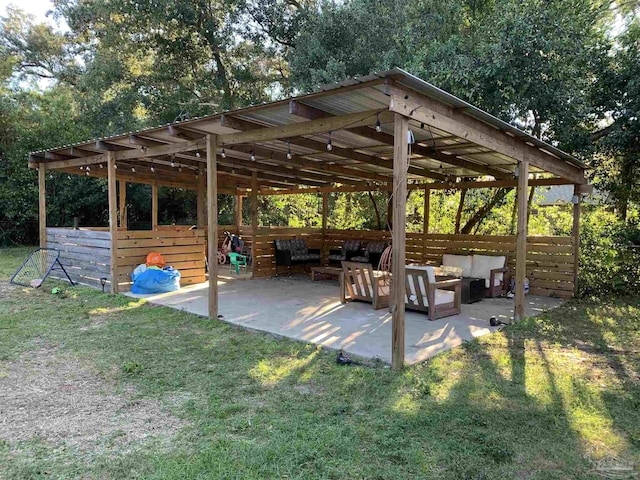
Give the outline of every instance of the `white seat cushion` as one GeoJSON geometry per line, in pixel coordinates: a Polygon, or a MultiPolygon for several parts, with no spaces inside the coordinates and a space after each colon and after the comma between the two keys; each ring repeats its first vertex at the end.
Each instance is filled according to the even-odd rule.
{"type": "MultiPolygon", "coordinates": [[[[430,283],[434,283],[436,282],[435,273],[435,267],[431,266],[417,265],[413,265],[405,267],[417,270],[426,271],[430,283]]],[[[422,283],[422,279],[420,279],[421,281],[422,283]]],[[[420,286],[424,287],[423,285],[420,286]]]]}
{"type": "MultiPolygon", "coordinates": [[[[484,278],[486,288],[490,288],[490,270],[503,268],[505,266],[506,256],[477,255],[473,255],[471,276],[477,278],[484,278]]],[[[498,286],[503,279],[503,273],[499,273],[495,277],[494,283],[498,286]]]]}
{"type": "Polygon", "coordinates": [[[453,267],[462,268],[462,277],[469,277],[473,276],[472,271],[473,260],[471,255],[461,255],[443,254],[442,265],[446,267],[453,267]]]}
{"type": "Polygon", "coordinates": [[[435,299],[436,305],[439,305],[449,303],[453,303],[455,298],[455,292],[453,291],[441,289],[436,289],[435,294],[435,299]]]}

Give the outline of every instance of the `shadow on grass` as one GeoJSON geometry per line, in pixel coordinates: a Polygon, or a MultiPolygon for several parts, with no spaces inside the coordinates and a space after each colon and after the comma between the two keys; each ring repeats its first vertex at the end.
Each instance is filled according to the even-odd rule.
{"type": "MultiPolygon", "coordinates": [[[[583,313],[593,306],[569,306],[472,342],[399,373],[384,368],[340,367],[335,364],[335,354],[298,342],[273,337],[179,311],[81,289],[66,299],[30,293],[32,308],[20,311],[7,338],[23,338],[22,352],[28,347],[27,339],[44,338],[90,364],[125,387],[133,386],[141,397],[157,397],[191,425],[175,438],[165,439],[172,447],[161,451],[145,448],[132,452],[106,451],[89,465],[71,452],[63,453],[52,445],[30,463],[30,472],[46,467],[59,477],[74,469],[90,476],[115,477],[135,465],[135,474],[148,478],[388,478],[483,479],[496,478],[591,478],[591,442],[582,417],[576,416],[576,402],[593,403],[593,419],[611,418],[611,426],[593,428],[594,433],[626,431],[628,436],[640,423],[630,410],[637,392],[627,370],[618,392],[600,395],[600,391],[577,392],[574,362],[563,345],[589,341],[593,344],[609,339],[612,326],[583,328],[583,313]],[[48,323],[38,321],[41,315],[48,315],[48,323]]],[[[16,455],[28,456],[28,447],[16,455]]]]}

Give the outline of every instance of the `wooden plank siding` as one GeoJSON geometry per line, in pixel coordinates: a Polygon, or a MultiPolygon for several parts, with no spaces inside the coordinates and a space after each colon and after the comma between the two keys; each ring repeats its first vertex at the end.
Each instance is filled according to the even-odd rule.
{"type": "MultiPolygon", "coordinates": [[[[111,280],[110,269],[110,231],[96,231],[84,229],[78,230],[67,228],[58,228],[48,227],[46,231],[47,248],[59,249],[61,262],[73,280],[79,283],[101,288],[100,278],[107,278],[107,284],[109,289],[111,280]]],[[[52,277],[64,279],[62,272],[52,271],[52,277]]]]}
{"type": "Polygon", "coordinates": [[[160,253],[168,264],[181,272],[181,286],[205,282],[205,257],[206,231],[195,229],[190,231],[189,226],[171,226],[167,228],[160,228],[156,230],[122,231],[118,232],[117,264],[119,273],[118,278],[118,284],[120,291],[130,290],[131,284],[131,274],[138,264],[145,263],[147,254],[152,251],[160,253]]]}

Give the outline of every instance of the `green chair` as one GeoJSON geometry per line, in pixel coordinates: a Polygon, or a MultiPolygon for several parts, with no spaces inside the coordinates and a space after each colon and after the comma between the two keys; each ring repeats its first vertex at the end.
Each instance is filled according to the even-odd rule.
{"type": "Polygon", "coordinates": [[[235,253],[229,253],[230,267],[230,273],[234,273],[233,272],[235,268],[236,275],[240,273],[240,267],[244,267],[246,273],[247,269],[247,256],[241,254],[235,253]]]}

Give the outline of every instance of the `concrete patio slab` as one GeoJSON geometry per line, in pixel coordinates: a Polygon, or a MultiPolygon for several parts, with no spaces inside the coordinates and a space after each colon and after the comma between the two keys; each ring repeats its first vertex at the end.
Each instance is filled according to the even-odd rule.
{"type": "MultiPolygon", "coordinates": [[[[279,278],[244,280],[219,278],[219,311],[224,321],[249,328],[324,346],[364,357],[378,358],[387,363],[391,362],[391,315],[387,309],[373,310],[371,304],[352,302],[342,305],[339,301],[339,286],[330,282],[314,282],[283,277],[279,278]]],[[[498,328],[489,326],[489,317],[494,316],[505,321],[513,316],[514,301],[506,298],[485,299],[478,303],[463,306],[460,315],[429,321],[425,314],[407,311],[406,317],[405,350],[407,364],[418,363],[471,339],[491,333],[498,328]]],[[[152,303],[179,309],[208,317],[208,283],[183,288],[177,292],[155,295],[129,295],[136,298],[145,298],[152,303]]],[[[563,300],[549,297],[527,296],[526,315],[534,315],[558,306],[563,300]]]]}

